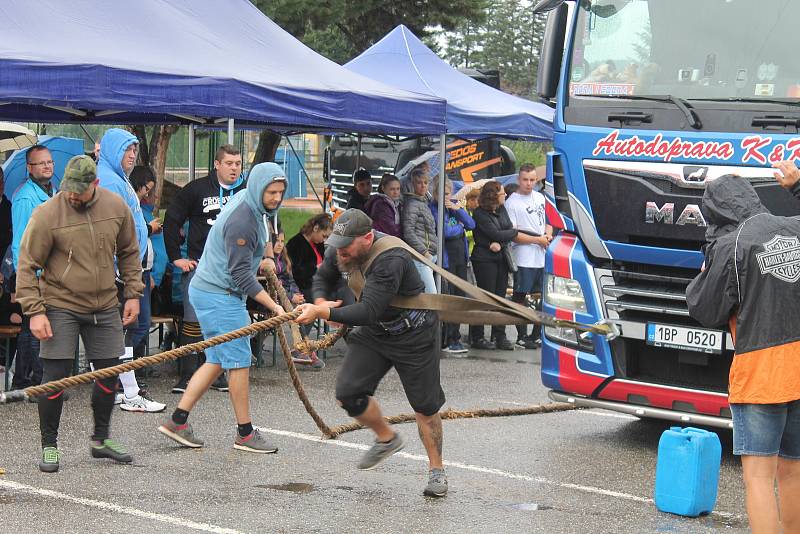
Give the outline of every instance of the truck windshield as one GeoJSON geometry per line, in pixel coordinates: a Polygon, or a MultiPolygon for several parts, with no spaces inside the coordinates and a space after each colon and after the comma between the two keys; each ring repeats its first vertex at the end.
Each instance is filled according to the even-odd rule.
{"type": "Polygon", "coordinates": [[[575,39],[570,65],[570,96],[575,97],[621,95],[673,95],[687,100],[752,99],[798,101],[800,97],[800,62],[796,58],[798,43],[797,35],[800,18],[800,2],[788,0],[580,0],[575,39]]]}

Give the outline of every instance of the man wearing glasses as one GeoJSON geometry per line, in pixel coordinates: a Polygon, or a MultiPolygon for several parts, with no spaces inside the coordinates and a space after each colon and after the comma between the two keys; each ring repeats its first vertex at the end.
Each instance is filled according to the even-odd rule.
{"type": "MultiPolygon", "coordinates": [[[[47,201],[57,192],[52,183],[54,164],[52,154],[48,148],[38,144],[29,148],[26,154],[27,180],[12,196],[12,252],[14,268],[16,272],[20,251],[20,245],[23,234],[35,208],[47,201]]],[[[21,389],[41,383],[43,370],[39,355],[39,341],[31,334],[29,318],[25,316],[18,339],[16,370],[11,389],[21,389]]]]}

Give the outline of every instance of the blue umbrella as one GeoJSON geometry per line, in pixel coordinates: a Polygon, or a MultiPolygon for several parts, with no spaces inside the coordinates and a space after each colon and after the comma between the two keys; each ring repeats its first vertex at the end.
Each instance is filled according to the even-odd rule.
{"type": "MultiPolygon", "coordinates": [[[[58,187],[67,163],[72,157],[84,154],[83,139],[52,136],[40,136],[37,143],[45,146],[51,151],[55,164],[54,175],[52,179],[53,184],[58,187]]],[[[5,162],[2,166],[5,178],[5,196],[11,200],[15,191],[24,183],[28,176],[25,159],[28,147],[14,152],[5,162]]]]}

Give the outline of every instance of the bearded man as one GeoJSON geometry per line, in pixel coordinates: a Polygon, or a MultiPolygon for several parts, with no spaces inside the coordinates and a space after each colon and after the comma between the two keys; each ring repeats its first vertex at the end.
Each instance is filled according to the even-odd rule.
{"type": "Polygon", "coordinates": [[[446,399],[440,383],[439,359],[434,336],[439,324],[436,312],[413,309],[402,309],[390,306],[394,296],[411,297],[424,293],[425,288],[410,253],[400,248],[381,249],[380,241],[389,236],[372,230],[372,220],[360,209],[347,209],[335,222],[332,234],[326,241],[328,248],[323,262],[317,270],[312,283],[313,304],[303,304],[297,308],[302,312],[295,322],[306,325],[318,319],[357,327],[347,337],[348,351],[337,377],[336,399],[349,415],[374,432],[376,436],[375,444],[365,453],[357,468],[364,470],[372,469],[404,447],[403,439],[388,426],[383,417],[374,393],[381,380],[392,367],[396,369],[409,402],[415,413],[419,434],[429,459],[429,479],[424,491],[425,496],[444,497],[449,486],[442,462],[442,425],[439,411],[446,399]],[[343,306],[332,299],[344,274],[359,298],[355,304],[343,306]],[[353,285],[354,277],[360,280],[358,289],[353,285]]]}

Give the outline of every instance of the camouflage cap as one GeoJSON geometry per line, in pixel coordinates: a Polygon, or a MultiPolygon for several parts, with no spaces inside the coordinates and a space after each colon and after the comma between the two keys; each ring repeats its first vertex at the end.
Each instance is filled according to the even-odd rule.
{"type": "Polygon", "coordinates": [[[62,191],[81,194],[96,180],[97,176],[95,163],[89,156],[79,155],[70,159],[66,166],[59,188],[62,191]]]}

